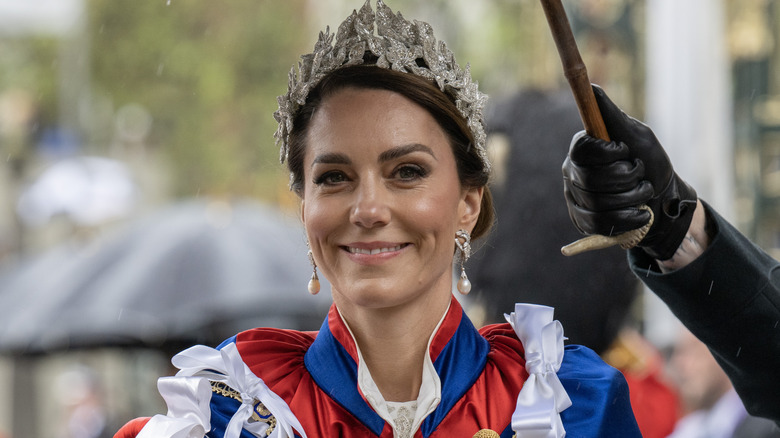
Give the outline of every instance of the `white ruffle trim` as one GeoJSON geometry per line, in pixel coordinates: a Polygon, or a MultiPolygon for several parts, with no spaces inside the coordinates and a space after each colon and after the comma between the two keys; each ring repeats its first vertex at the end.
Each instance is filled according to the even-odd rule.
{"type": "Polygon", "coordinates": [[[518,438],[563,438],[566,434],[559,413],[572,405],[571,401],[557,375],[562,362],[564,351],[564,339],[562,326],[559,321],[553,319],[553,308],[545,306],[528,304],[515,304],[515,311],[505,317],[513,328],[524,347],[526,360],[526,369],[529,375],[518,396],[516,409],[512,417],[512,428],[518,438]]]}
{"type": "Polygon", "coordinates": [[[136,437],[139,438],[203,438],[210,429],[210,417],[211,381],[223,383],[239,393],[242,400],[242,404],[228,423],[224,438],[239,438],[243,428],[259,437],[266,437],[266,432],[270,426],[262,422],[248,422],[253,413],[255,401],[260,401],[276,419],[276,425],[269,438],[293,438],[295,429],[304,438],[306,435],[300,423],[284,400],[270,390],[244,363],[234,343],[232,343],[219,350],[200,345],[194,346],[174,356],[171,363],[181,370],[173,377],[166,377],[158,379],[158,388],[168,407],[167,415],[157,415],[152,418],[136,437]]]}

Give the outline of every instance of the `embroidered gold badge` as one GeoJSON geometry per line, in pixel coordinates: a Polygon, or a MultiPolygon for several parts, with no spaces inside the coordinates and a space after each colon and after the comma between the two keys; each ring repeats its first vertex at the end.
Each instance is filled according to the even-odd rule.
{"type": "MultiPolygon", "coordinates": [[[[262,422],[270,425],[266,431],[266,436],[270,436],[276,427],[277,420],[265,406],[259,401],[255,399],[253,402],[253,413],[248,422],[262,422]]],[[[222,396],[232,398],[242,403],[244,403],[239,392],[223,383],[220,382],[210,381],[212,392],[222,396]]]]}
{"type": "Polygon", "coordinates": [[[498,433],[490,429],[482,429],[475,434],[474,434],[472,438],[499,438],[500,436],[498,433]]]}

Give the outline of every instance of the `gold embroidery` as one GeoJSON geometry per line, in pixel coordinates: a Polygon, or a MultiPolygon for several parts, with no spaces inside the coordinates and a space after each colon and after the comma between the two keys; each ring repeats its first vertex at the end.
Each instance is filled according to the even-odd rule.
{"type": "Polygon", "coordinates": [[[498,433],[490,429],[482,429],[475,434],[474,434],[472,438],[492,438],[499,437],[498,433]]]}
{"type": "MultiPolygon", "coordinates": [[[[270,436],[274,430],[277,422],[275,417],[271,413],[261,402],[255,399],[253,405],[253,413],[248,422],[263,422],[269,425],[268,429],[266,431],[266,436],[270,436]]],[[[225,384],[220,382],[210,381],[212,392],[222,396],[232,398],[242,403],[243,401],[239,392],[225,384]]]]}

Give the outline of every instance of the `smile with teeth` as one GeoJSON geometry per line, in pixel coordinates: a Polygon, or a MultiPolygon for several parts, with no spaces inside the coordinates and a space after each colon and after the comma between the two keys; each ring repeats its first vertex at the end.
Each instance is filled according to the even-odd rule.
{"type": "Polygon", "coordinates": [[[357,254],[374,255],[387,252],[397,251],[406,245],[401,244],[396,246],[391,247],[377,248],[373,249],[350,247],[346,247],[350,253],[357,254]]]}

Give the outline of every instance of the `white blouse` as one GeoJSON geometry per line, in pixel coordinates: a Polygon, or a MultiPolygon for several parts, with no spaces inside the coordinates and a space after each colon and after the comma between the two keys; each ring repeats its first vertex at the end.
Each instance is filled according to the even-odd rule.
{"type": "MultiPolygon", "coordinates": [[[[424,359],[422,381],[417,400],[402,402],[389,402],[385,400],[373,379],[360,351],[357,342],[355,342],[359,360],[357,375],[359,389],[376,413],[393,427],[394,438],[411,438],[427,416],[435,410],[441,400],[441,381],[430,357],[430,345],[434,336],[438,330],[449,310],[449,305],[429,338],[424,359]]],[[[356,339],[345,319],[341,318],[354,340],[356,339]]]]}

